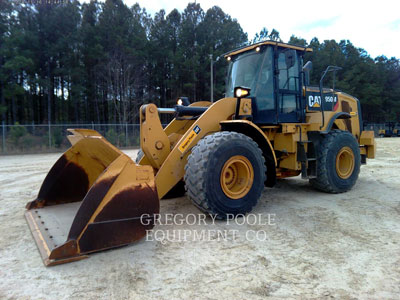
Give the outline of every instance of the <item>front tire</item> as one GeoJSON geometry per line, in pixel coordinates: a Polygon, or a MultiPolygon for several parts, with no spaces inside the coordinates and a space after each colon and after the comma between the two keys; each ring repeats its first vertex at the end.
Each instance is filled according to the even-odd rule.
{"type": "Polygon", "coordinates": [[[323,136],[317,149],[317,177],[314,179],[310,179],[311,185],[319,190],[330,193],[341,193],[350,190],[355,184],[359,176],[361,161],[361,157],[358,143],[354,136],[350,132],[337,130],[333,130],[333,131],[323,136]]]}
{"type": "Polygon", "coordinates": [[[263,192],[266,170],[265,161],[261,151],[256,142],[246,135],[240,133],[224,131],[226,132],[218,132],[207,136],[200,140],[197,145],[193,148],[185,168],[185,187],[189,197],[194,204],[201,210],[205,212],[216,216],[220,219],[225,219],[230,214],[235,215],[249,213],[255,205],[263,192]]]}

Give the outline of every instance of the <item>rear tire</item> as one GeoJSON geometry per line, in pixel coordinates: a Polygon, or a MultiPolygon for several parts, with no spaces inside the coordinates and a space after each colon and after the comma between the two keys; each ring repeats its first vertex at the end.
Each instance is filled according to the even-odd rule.
{"type": "Polygon", "coordinates": [[[185,187],[189,197],[194,204],[202,211],[214,215],[220,219],[226,219],[228,214],[236,215],[249,213],[257,203],[263,190],[266,177],[266,171],[265,160],[259,147],[252,139],[245,135],[240,133],[224,131],[226,132],[218,132],[207,136],[200,140],[192,150],[185,168],[185,187]]]}
{"type": "Polygon", "coordinates": [[[354,136],[350,132],[337,130],[333,130],[333,131],[323,136],[317,149],[317,178],[309,180],[312,186],[319,190],[330,193],[341,193],[350,190],[355,184],[358,178],[360,170],[361,160],[360,152],[358,143],[354,136]]]}

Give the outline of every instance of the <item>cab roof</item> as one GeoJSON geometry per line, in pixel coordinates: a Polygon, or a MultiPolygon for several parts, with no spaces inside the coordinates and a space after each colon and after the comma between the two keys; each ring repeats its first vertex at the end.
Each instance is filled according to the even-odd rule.
{"type": "Polygon", "coordinates": [[[246,46],[242,47],[231,51],[225,54],[224,55],[225,58],[245,52],[256,48],[263,45],[270,45],[292,49],[307,52],[313,52],[312,48],[302,47],[275,41],[269,40],[246,46]]]}

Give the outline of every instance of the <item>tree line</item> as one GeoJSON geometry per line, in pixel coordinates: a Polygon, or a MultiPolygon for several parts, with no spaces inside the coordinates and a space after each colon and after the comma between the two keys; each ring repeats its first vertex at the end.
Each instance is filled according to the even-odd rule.
{"type": "MultiPolygon", "coordinates": [[[[205,12],[198,3],[189,3],[182,13],[175,9],[168,13],[161,10],[153,16],[137,4],[129,7],[120,0],[92,1],[88,4],[73,0],[60,4],[30,4],[18,1],[0,1],[0,116],[7,124],[24,123],[115,123],[138,122],[138,108],[144,103],[152,102],[164,107],[172,106],[178,96],[188,96],[191,101],[210,100],[210,63],[212,58],[214,70],[214,99],[222,98],[225,88],[226,60],[217,58],[231,49],[266,39],[281,40],[278,31],[274,28],[270,33],[265,27],[250,41],[238,22],[216,5],[205,12]]],[[[317,83],[322,72],[329,65],[337,65],[343,68],[337,75],[336,87],[359,98],[362,104],[364,119],[373,122],[400,120],[400,59],[381,56],[374,59],[364,50],[356,47],[349,41],[339,41],[329,40],[320,42],[316,37],[309,42],[299,37],[292,36],[288,42],[313,48],[314,52],[307,54],[306,59],[313,61],[312,82],[317,83]]]]}

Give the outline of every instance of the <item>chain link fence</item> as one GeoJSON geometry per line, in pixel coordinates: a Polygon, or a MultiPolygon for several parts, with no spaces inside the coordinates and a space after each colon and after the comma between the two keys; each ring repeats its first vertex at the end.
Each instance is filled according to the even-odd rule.
{"type": "MultiPolygon", "coordinates": [[[[39,125],[35,124],[13,125],[7,125],[2,122],[1,129],[0,154],[15,154],[30,153],[53,152],[63,151],[69,148],[70,144],[66,137],[68,135],[67,128],[78,128],[93,129],[97,131],[113,144],[120,148],[135,148],[140,146],[140,124],[97,124],[93,123],[89,124],[55,124],[39,125]]],[[[364,125],[364,130],[374,130],[376,138],[379,135],[379,130],[386,128],[384,123],[369,123],[364,125]]]]}
{"type": "Polygon", "coordinates": [[[15,154],[30,153],[55,152],[64,151],[70,147],[70,143],[66,137],[69,134],[66,129],[82,128],[95,130],[102,134],[106,139],[119,148],[135,148],[140,146],[140,124],[97,124],[93,123],[89,124],[57,124],[39,125],[35,124],[13,125],[7,125],[2,122],[0,132],[1,136],[0,145],[0,154],[15,154]]]}

